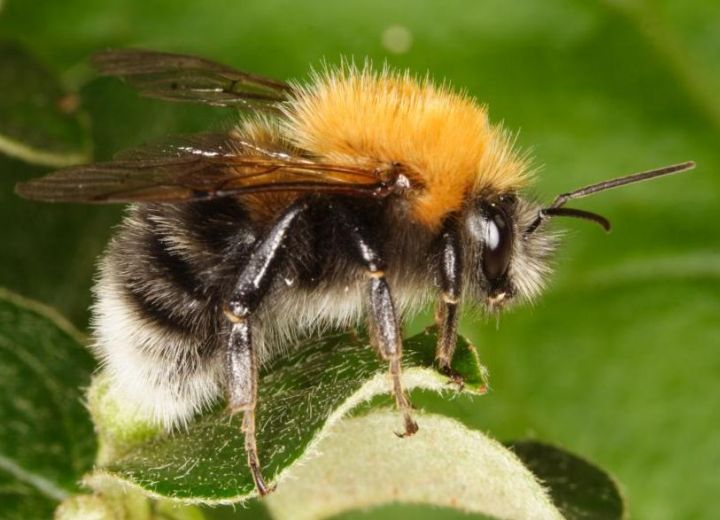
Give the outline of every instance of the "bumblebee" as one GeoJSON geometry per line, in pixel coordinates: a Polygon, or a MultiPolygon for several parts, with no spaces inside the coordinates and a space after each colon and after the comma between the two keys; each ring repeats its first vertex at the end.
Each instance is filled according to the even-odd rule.
{"type": "Polygon", "coordinates": [[[329,328],[349,328],[366,319],[372,343],[388,366],[394,399],[404,418],[404,436],[418,431],[401,379],[402,319],[435,300],[439,332],[436,359],[438,369],[461,382],[451,369],[461,303],[495,313],[513,302],[531,300],[543,290],[556,240],[545,220],[559,216],[585,218],[609,229],[607,218],[584,210],[565,207],[566,202],[607,189],[689,169],[689,162],[595,184],[559,196],[547,207],[520,195],[530,182],[528,158],[513,147],[511,135],[488,121],[487,110],[469,97],[405,73],[346,65],[314,73],[307,84],[287,83],[243,72],[199,57],[139,50],[112,50],[93,56],[100,74],[121,77],[149,97],[242,109],[244,116],[228,131],[192,135],[121,152],[111,161],[68,168],[16,186],[20,196],[43,201],[130,204],[126,217],[101,259],[93,306],[94,353],[111,378],[113,393],[145,417],[170,429],[184,424],[226,394],[230,413],[241,412],[248,464],[259,494],[267,494],[256,449],[255,420],[258,366],[279,355],[300,335],[318,334],[329,328]]]}

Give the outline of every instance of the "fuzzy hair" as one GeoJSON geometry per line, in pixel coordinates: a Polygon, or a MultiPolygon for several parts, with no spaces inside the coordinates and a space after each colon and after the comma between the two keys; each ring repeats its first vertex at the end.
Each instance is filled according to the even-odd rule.
{"type": "Polygon", "coordinates": [[[294,97],[282,107],[285,117],[283,124],[285,138],[296,146],[330,162],[371,165],[402,164],[411,180],[423,189],[414,202],[414,219],[432,229],[438,229],[448,214],[460,210],[468,195],[489,192],[502,193],[523,188],[527,182],[527,162],[524,156],[515,152],[507,133],[489,123],[486,109],[466,95],[453,91],[445,85],[436,85],[429,79],[416,79],[407,72],[397,74],[386,67],[378,73],[368,65],[362,68],[347,64],[337,69],[326,68],[323,72],[314,74],[310,84],[296,87],[294,97]]]}

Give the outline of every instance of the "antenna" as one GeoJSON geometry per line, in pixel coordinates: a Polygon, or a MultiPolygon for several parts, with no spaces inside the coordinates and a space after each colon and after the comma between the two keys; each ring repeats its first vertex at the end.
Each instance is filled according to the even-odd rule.
{"type": "Polygon", "coordinates": [[[569,201],[586,197],[590,195],[618,187],[690,170],[696,166],[695,162],[688,161],[682,163],[633,174],[601,182],[583,187],[570,192],[558,195],[549,206],[540,210],[536,219],[525,231],[525,235],[533,233],[545,218],[555,216],[562,216],[586,219],[597,223],[607,231],[611,230],[610,222],[604,217],[593,212],[572,208],[562,208],[569,201]]]}

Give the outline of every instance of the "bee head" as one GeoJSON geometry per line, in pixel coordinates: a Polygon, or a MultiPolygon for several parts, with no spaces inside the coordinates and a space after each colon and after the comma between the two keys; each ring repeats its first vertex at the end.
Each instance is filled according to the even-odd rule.
{"type": "Polygon", "coordinates": [[[689,170],[696,165],[692,162],[686,162],[589,185],[557,196],[551,204],[544,207],[511,193],[481,196],[473,202],[464,214],[464,226],[469,248],[470,283],[472,288],[474,300],[480,302],[490,311],[497,311],[514,300],[530,300],[541,291],[550,272],[549,260],[557,242],[557,234],[548,230],[544,222],[549,218],[559,216],[579,218],[591,221],[610,231],[610,223],[605,217],[585,210],[564,207],[567,202],[618,187],[689,170]]]}
{"type": "Polygon", "coordinates": [[[472,299],[482,305],[489,311],[497,311],[515,301],[523,301],[531,299],[540,293],[550,273],[550,259],[557,243],[557,234],[549,231],[546,226],[535,222],[542,206],[513,194],[504,194],[496,197],[483,197],[475,201],[464,215],[464,233],[469,243],[467,265],[472,299]]]}

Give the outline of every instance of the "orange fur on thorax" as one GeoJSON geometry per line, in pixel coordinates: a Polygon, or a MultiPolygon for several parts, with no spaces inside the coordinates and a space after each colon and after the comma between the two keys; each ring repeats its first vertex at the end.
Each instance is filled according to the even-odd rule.
{"type": "Polygon", "coordinates": [[[431,228],[437,228],[449,213],[459,210],[468,197],[482,192],[501,193],[521,188],[526,182],[526,161],[514,152],[506,133],[489,123],[486,110],[469,97],[432,84],[429,80],[416,80],[409,75],[388,72],[376,73],[367,68],[361,70],[350,66],[339,70],[317,74],[310,86],[298,87],[296,96],[284,108],[286,118],[282,131],[286,139],[296,146],[330,162],[344,164],[385,165],[399,163],[415,186],[421,187],[413,199],[413,218],[431,228]]]}

